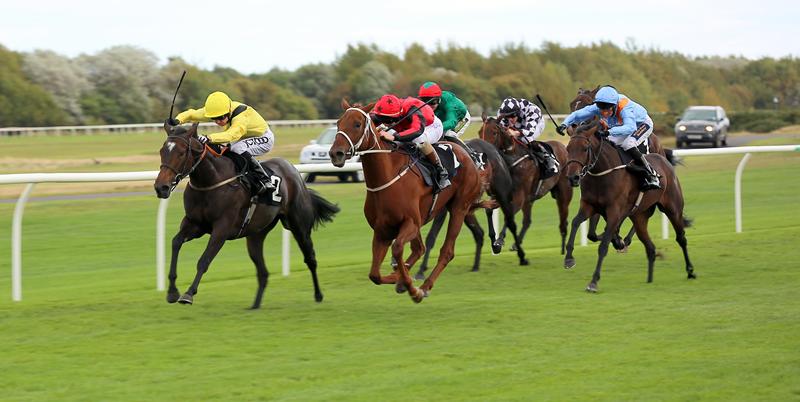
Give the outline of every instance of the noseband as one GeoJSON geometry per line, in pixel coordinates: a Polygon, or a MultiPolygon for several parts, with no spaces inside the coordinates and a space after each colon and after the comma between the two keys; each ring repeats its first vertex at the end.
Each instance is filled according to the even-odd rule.
{"type": "Polygon", "coordinates": [[[203,145],[203,149],[201,154],[195,163],[189,167],[191,160],[188,156],[192,156],[195,152],[192,148],[192,144],[191,140],[196,138],[192,136],[187,139],[186,137],[177,135],[169,135],[166,139],[171,140],[179,139],[187,144],[187,156],[183,158],[183,164],[180,171],[167,164],[161,164],[160,169],[167,168],[176,174],[170,185],[170,193],[182,179],[190,175],[202,161],[206,155],[208,150],[207,146],[203,145]],[[188,171],[185,169],[189,166],[188,171]]]}

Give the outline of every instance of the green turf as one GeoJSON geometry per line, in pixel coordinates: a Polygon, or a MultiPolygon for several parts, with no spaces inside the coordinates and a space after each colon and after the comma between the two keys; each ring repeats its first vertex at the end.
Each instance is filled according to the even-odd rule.
{"type": "MultiPolygon", "coordinates": [[[[627,255],[609,254],[598,295],[584,293],[596,256],[596,245],[576,248],[577,267],[570,272],[561,268],[554,202],[545,199],[535,207],[534,226],[524,244],[532,266],[518,267],[513,252],[491,257],[485,249],[481,273],[471,273],[472,238],[464,231],[456,247],[457,257],[441,277],[430,298],[418,306],[389,286],[377,287],[367,279],[371,233],[363,218],[363,184],[321,185],[315,188],[343,208],[335,221],[314,233],[325,302],[314,304],[311,283],[296,246],[292,246],[292,275],[280,277],[279,230],[268,237],[267,262],[272,274],[262,311],[247,311],[255,290],[254,272],[241,239],[225,246],[201,284],[194,306],[168,305],[155,289],[154,239],[157,199],[150,197],[28,203],[24,221],[24,301],[10,302],[10,257],[0,258],[0,288],[9,291],[0,300],[0,400],[299,400],[534,400],[688,400],[800,400],[800,328],[798,296],[800,245],[798,154],[754,154],[744,174],[744,233],[733,233],[733,175],[740,156],[690,157],[679,171],[694,227],[687,231],[690,251],[699,279],[686,281],[679,248],[672,239],[660,240],[660,218],[651,224],[651,232],[665,258],[656,262],[655,283],[646,284],[645,256],[638,241],[627,255]]],[[[187,288],[206,238],[185,245],[179,264],[179,289],[187,288]]],[[[12,203],[0,206],[0,244],[10,245],[12,203]]],[[[172,237],[183,211],[179,198],[171,201],[167,229],[172,237]]]]}

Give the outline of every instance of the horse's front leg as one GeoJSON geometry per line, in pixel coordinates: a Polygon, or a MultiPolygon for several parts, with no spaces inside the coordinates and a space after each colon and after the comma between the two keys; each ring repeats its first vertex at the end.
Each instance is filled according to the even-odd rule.
{"type": "Polygon", "coordinates": [[[487,217],[487,222],[489,230],[489,238],[492,251],[493,254],[499,254],[502,250],[503,245],[499,243],[499,237],[494,224],[493,215],[494,211],[498,211],[499,214],[498,209],[484,209],[487,217]]]}
{"type": "Polygon", "coordinates": [[[377,232],[373,234],[372,249],[372,262],[369,275],[369,279],[376,285],[395,283],[397,274],[394,271],[392,274],[385,276],[381,276],[380,267],[385,257],[392,240],[390,239],[387,240],[380,237],[377,232]]]}
{"type": "MultiPolygon", "coordinates": [[[[209,266],[224,244],[228,233],[221,230],[213,230],[205,250],[204,251],[197,264],[197,268],[195,277],[192,283],[184,295],[179,298],[178,302],[182,304],[193,304],[193,297],[197,292],[200,281],[205,272],[207,272],[209,266]]],[[[218,225],[223,226],[227,227],[227,225],[218,225]]]]}
{"type": "Polygon", "coordinates": [[[522,244],[524,237],[526,233],[530,227],[532,222],[532,212],[533,200],[525,200],[522,209],[523,217],[522,222],[522,226],[519,232],[518,241],[519,244],[522,244]]]}
{"type": "Polygon", "coordinates": [[[427,254],[426,245],[422,242],[421,232],[419,236],[411,240],[411,253],[408,258],[405,262],[407,268],[410,270],[423,254],[427,254]]]}
{"type": "MultiPolygon", "coordinates": [[[[424,256],[422,263],[419,270],[415,276],[418,279],[424,279],[424,273],[427,269],[430,252],[435,244],[436,239],[446,217],[446,211],[443,210],[440,214],[435,217],[431,225],[430,229],[426,238],[424,256]]],[[[412,252],[413,250],[413,244],[412,246],[412,252]]]]}
{"type": "Polygon", "coordinates": [[[178,256],[183,243],[187,242],[202,235],[202,230],[197,226],[191,222],[188,218],[184,217],[181,223],[179,231],[172,239],[172,252],[169,272],[168,276],[169,280],[169,285],[166,299],[168,303],[176,303],[180,297],[180,294],[176,286],[177,272],[177,266],[178,256]]]}
{"type": "Polygon", "coordinates": [[[596,232],[597,227],[599,222],[600,216],[599,214],[595,214],[591,216],[589,222],[589,226],[587,235],[587,239],[593,242],[598,242],[599,238],[596,232]]]}
{"type": "Polygon", "coordinates": [[[421,234],[419,230],[419,226],[411,219],[404,220],[392,245],[392,254],[397,263],[395,271],[397,275],[396,292],[401,293],[408,291],[412,299],[417,303],[422,300],[423,295],[421,295],[418,289],[413,285],[413,281],[408,271],[408,266],[403,258],[403,251],[405,244],[415,240],[419,242],[418,246],[422,246],[421,241],[421,234]]]}
{"type": "Polygon", "coordinates": [[[609,244],[614,236],[616,236],[620,226],[625,216],[619,213],[614,213],[617,211],[609,211],[606,216],[607,225],[601,239],[598,249],[598,257],[596,267],[592,279],[586,288],[586,291],[596,293],[598,290],[597,284],[600,280],[602,263],[608,251],[609,244]]]}
{"type": "Polygon", "coordinates": [[[581,201],[580,208],[578,212],[572,221],[569,238],[565,247],[566,253],[564,263],[564,268],[569,269],[575,266],[575,259],[573,256],[574,243],[578,227],[588,218],[593,215],[593,208],[587,203],[581,201]]]}

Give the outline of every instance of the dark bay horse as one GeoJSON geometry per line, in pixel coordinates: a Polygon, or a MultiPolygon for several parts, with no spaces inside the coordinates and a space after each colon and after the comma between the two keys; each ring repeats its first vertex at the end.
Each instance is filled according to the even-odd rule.
{"type": "MultiPolygon", "coordinates": [[[[555,199],[559,214],[559,228],[561,236],[561,253],[564,254],[567,229],[568,208],[574,193],[562,168],[558,174],[549,178],[542,180],[538,163],[530,158],[526,146],[513,138],[495,117],[489,117],[482,115],[483,123],[479,131],[479,137],[495,146],[505,158],[514,182],[514,187],[512,203],[515,207],[515,212],[522,209],[523,219],[518,243],[522,243],[523,238],[531,224],[531,210],[534,202],[549,193],[555,199]]],[[[552,148],[558,162],[563,167],[568,159],[565,146],[557,141],[545,141],[552,148]]],[[[505,227],[497,240],[502,246],[505,227]]]]}
{"type": "Polygon", "coordinates": [[[431,291],[437,278],[454,256],[454,245],[463,223],[473,209],[482,206],[477,202],[481,192],[482,180],[478,170],[468,154],[459,146],[453,144],[453,150],[461,166],[456,176],[451,179],[452,185],[435,195],[430,187],[426,186],[418,175],[411,156],[404,152],[391,149],[390,143],[379,139],[376,133],[376,128],[369,114],[374,104],[352,107],[346,100],[342,100],[343,114],[337,122],[338,133],[329,151],[332,164],[341,167],[348,158],[359,152],[361,157],[367,194],[363,213],[374,232],[372,244],[372,260],[369,278],[374,284],[396,284],[395,289],[400,293],[407,291],[414,302],[420,303],[431,291]],[[425,250],[420,231],[421,226],[445,209],[450,213],[446,238],[440,252],[437,264],[420,288],[415,288],[408,270],[422,255],[425,250]],[[393,273],[381,276],[380,268],[390,245],[397,265],[393,273]],[[404,244],[411,242],[411,252],[407,261],[403,259],[404,244]]]}
{"type": "Polygon", "coordinates": [[[171,192],[181,179],[188,176],[191,180],[184,193],[184,204],[185,214],[178,232],[172,239],[172,252],[169,276],[169,287],[166,299],[170,303],[192,304],[201,279],[212,261],[226,241],[246,237],[249,256],[255,265],[258,283],[257,293],[251,308],[259,309],[269,276],[263,257],[263,243],[267,234],[280,221],[284,228],[291,231],[301,250],[312,277],[315,301],[321,302],[323,298],[316,274],[317,263],[311,236],[311,230],[322,223],[331,221],[339,208],[305,186],[304,182],[295,168],[283,159],[275,158],[263,163],[277,175],[276,185],[280,190],[280,205],[255,204],[251,219],[245,223],[251,205],[249,192],[242,184],[231,159],[217,154],[208,146],[201,143],[197,137],[197,123],[188,128],[164,126],[168,136],[160,151],[161,165],[154,187],[158,198],[168,198],[171,192]],[[179,251],[183,243],[199,237],[210,233],[210,239],[198,263],[195,278],[185,294],[180,296],[175,283],[177,276],[176,269],[179,251]]]}
{"type": "Polygon", "coordinates": [[[567,147],[569,160],[563,170],[575,187],[580,183],[581,193],[580,209],[573,219],[565,259],[565,268],[571,268],[576,264],[572,254],[577,227],[593,214],[601,214],[607,222],[598,250],[598,258],[593,277],[585,290],[596,293],[603,260],[607,253],[609,243],[618,231],[621,223],[628,217],[632,220],[637,236],[645,246],[648,262],[647,282],[652,282],[654,262],[656,257],[655,246],[648,233],[647,222],[657,208],[668,217],[676,233],[676,240],[683,252],[688,279],[696,278],[688,255],[685,229],[690,223],[684,214],[684,200],[681,187],[673,167],[663,155],[650,153],[646,155],[649,163],[659,173],[661,189],[640,192],[638,178],[620,167],[624,165],[614,145],[596,134],[601,124],[596,120],[583,123],[574,129],[567,147]]]}
{"type": "MultiPolygon", "coordinates": [[[[576,96],[570,103],[570,111],[572,112],[594,103],[595,96],[600,87],[599,85],[591,90],[580,88],[577,92],[576,96]]],[[[648,138],[648,148],[650,153],[656,153],[664,156],[674,167],[678,162],[678,160],[673,154],[672,150],[662,146],[659,139],[654,132],[648,138]]],[[[590,218],[587,238],[594,242],[599,241],[596,230],[600,216],[596,214],[590,218]]],[[[631,228],[623,241],[619,239],[614,239],[614,247],[622,251],[630,244],[635,230],[631,228]]]]}
{"type": "MultiPolygon", "coordinates": [[[[496,201],[505,218],[505,224],[513,235],[520,266],[529,264],[518,238],[516,224],[513,217],[516,210],[513,204],[513,182],[506,162],[494,146],[480,139],[473,139],[466,142],[470,148],[484,155],[486,162],[484,169],[487,173],[488,181],[488,186],[485,190],[490,197],[496,201]]],[[[424,279],[424,272],[426,271],[429,255],[446,217],[446,211],[442,211],[433,221],[425,242],[426,250],[419,270],[415,276],[416,279],[424,279]]],[[[472,271],[476,272],[479,270],[484,231],[476,222],[469,218],[473,215],[468,215],[465,223],[473,235],[476,244],[476,248],[472,271]]],[[[492,219],[492,209],[487,207],[486,212],[489,228],[489,238],[492,243],[492,248],[495,255],[501,251],[501,246],[495,243],[496,235],[492,219]]]]}

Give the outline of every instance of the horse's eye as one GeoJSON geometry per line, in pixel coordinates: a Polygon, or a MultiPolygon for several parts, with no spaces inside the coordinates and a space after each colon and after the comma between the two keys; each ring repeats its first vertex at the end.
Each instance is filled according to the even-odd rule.
{"type": "Polygon", "coordinates": [[[360,122],[356,122],[354,125],[355,129],[356,127],[357,129],[361,127],[361,123],[360,122]]]}

